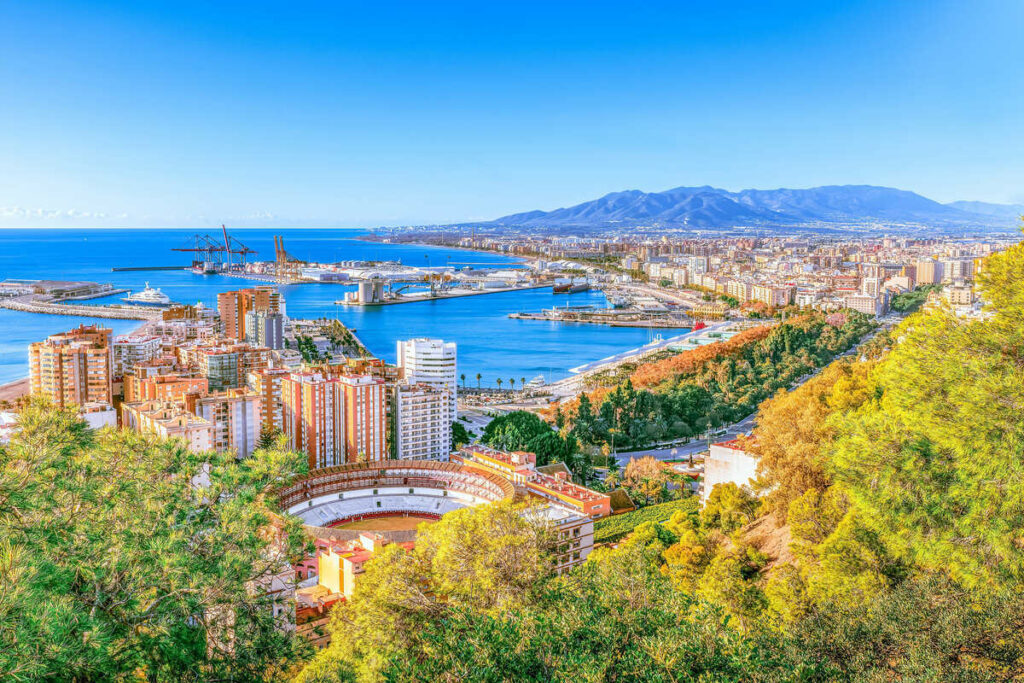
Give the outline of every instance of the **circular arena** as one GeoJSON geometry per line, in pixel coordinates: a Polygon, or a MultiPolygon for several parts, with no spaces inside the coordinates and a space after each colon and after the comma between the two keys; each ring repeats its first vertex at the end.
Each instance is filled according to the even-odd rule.
{"type": "MultiPolygon", "coordinates": [[[[456,464],[428,461],[385,461],[387,462],[349,464],[315,470],[278,490],[279,505],[282,510],[301,518],[307,526],[339,529],[368,520],[384,520],[407,517],[417,522],[438,519],[443,515],[459,508],[498,501],[515,496],[511,483],[500,477],[456,464]]],[[[365,528],[389,529],[388,525],[377,522],[365,528]]]]}

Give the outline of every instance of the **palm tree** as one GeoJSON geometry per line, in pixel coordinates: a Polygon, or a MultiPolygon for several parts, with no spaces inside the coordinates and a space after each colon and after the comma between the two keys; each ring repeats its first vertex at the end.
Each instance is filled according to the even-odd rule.
{"type": "Polygon", "coordinates": [[[514,392],[515,382],[515,378],[510,378],[509,382],[512,389],[514,392]]]}
{"type": "Polygon", "coordinates": [[[525,377],[521,377],[520,380],[521,384],[520,385],[525,391],[525,389],[527,382],[525,377]]]}
{"type": "Polygon", "coordinates": [[[503,382],[504,381],[500,378],[499,377],[496,381],[498,389],[500,390],[503,382]]]}
{"type": "Polygon", "coordinates": [[[476,375],[476,379],[478,383],[478,389],[480,389],[480,384],[482,377],[481,373],[478,372],[476,375]]]}
{"type": "Polygon", "coordinates": [[[461,383],[462,381],[463,388],[465,388],[466,375],[464,373],[460,375],[461,383]]]}

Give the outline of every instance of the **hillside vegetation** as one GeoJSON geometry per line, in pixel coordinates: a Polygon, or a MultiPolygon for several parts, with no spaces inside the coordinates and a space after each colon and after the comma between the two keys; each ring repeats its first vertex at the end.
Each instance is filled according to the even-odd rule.
{"type": "Polygon", "coordinates": [[[556,422],[563,426],[583,445],[607,446],[619,450],[630,450],[665,440],[685,438],[745,418],[756,410],[758,404],[779,389],[788,386],[803,376],[827,364],[837,355],[853,347],[877,325],[866,316],[852,310],[828,315],[818,312],[801,313],[772,327],[757,327],[742,332],[730,339],[689,350],[632,368],[628,376],[611,378],[617,384],[584,394],[552,415],[556,422]]]}

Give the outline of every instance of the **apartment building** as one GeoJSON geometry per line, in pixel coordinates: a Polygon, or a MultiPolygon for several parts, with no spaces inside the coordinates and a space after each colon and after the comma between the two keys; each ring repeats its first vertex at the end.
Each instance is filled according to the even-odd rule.
{"type": "Polygon", "coordinates": [[[239,459],[249,457],[256,448],[261,426],[261,401],[259,396],[244,389],[234,389],[205,396],[188,396],[185,401],[186,409],[213,425],[211,447],[218,452],[234,452],[239,459]]]}
{"type": "Polygon", "coordinates": [[[457,363],[457,348],[455,342],[445,342],[439,339],[419,338],[397,342],[397,364],[401,370],[403,379],[411,384],[426,384],[443,387],[449,389],[450,413],[453,420],[457,418],[457,396],[458,386],[457,363]]]}
{"type": "Polygon", "coordinates": [[[162,438],[180,438],[186,442],[190,450],[199,453],[208,451],[213,449],[215,427],[212,422],[188,412],[181,403],[155,400],[121,404],[121,427],[143,433],[154,434],[162,438]]]}
{"type": "Polygon", "coordinates": [[[172,372],[165,374],[151,374],[143,373],[126,375],[124,379],[124,401],[133,402],[152,400],[169,401],[183,401],[186,395],[191,394],[201,396],[208,394],[208,380],[204,377],[200,377],[188,372],[172,372]]]}
{"type": "Polygon", "coordinates": [[[765,303],[769,306],[776,307],[786,306],[793,302],[795,291],[795,287],[774,285],[754,284],[751,290],[751,300],[765,303]]]}
{"type": "Polygon", "coordinates": [[[279,291],[272,287],[266,286],[219,293],[217,306],[223,328],[223,332],[226,337],[240,340],[246,338],[246,314],[250,312],[282,313],[281,307],[282,299],[279,291]]]}
{"type": "Polygon", "coordinates": [[[268,367],[270,350],[264,347],[252,346],[244,342],[234,344],[207,346],[198,346],[183,350],[181,356],[183,365],[196,368],[200,374],[208,379],[210,391],[219,391],[227,389],[240,388],[244,386],[250,373],[268,367]]]}
{"type": "Polygon", "coordinates": [[[403,382],[394,388],[394,454],[399,459],[425,459],[447,461],[451,448],[451,431],[452,423],[448,393],[445,388],[424,384],[411,384],[403,382]]]}
{"type": "Polygon", "coordinates": [[[306,454],[310,469],[335,466],[345,463],[343,410],[343,398],[336,389],[338,380],[324,377],[321,373],[293,373],[281,379],[282,429],[289,441],[289,448],[306,454]]]}
{"type": "Polygon", "coordinates": [[[388,459],[387,430],[387,405],[388,399],[385,381],[379,378],[363,375],[339,376],[337,386],[343,402],[344,428],[344,444],[345,462],[378,462],[388,459]]]}
{"type": "Polygon", "coordinates": [[[264,311],[250,311],[245,314],[245,340],[253,345],[273,349],[281,349],[284,345],[284,318],[283,314],[264,311]]]}
{"type": "Polygon", "coordinates": [[[50,336],[45,341],[29,344],[30,388],[31,393],[46,396],[58,406],[80,405],[88,403],[113,403],[113,363],[111,347],[112,330],[94,325],[81,325],[68,332],[50,336]]]}
{"type": "Polygon", "coordinates": [[[260,398],[262,427],[273,431],[283,432],[282,380],[293,372],[287,368],[263,368],[249,373],[247,384],[250,390],[260,398]]]}
{"type": "Polygon", "coordinates": [[[355,462],[376,462],[388,459],[387,428],[387,394],[385,381],[379,378],[363,375],[344,375],[337,377],[328,377],[319,372],[301,372],[281,379],[283,432],[289,439],[290,447],[308,455],[310,469],[314,469],[355,462]]]}
{"type": "Polygon", "coordinates": [[[112,350],[113,376],[117,378],[123,377],[133,369],[135,365],[149,361],[160,355],[162,344],[161,337],[154,335],[122,335],[114,338],[112,350]]]}

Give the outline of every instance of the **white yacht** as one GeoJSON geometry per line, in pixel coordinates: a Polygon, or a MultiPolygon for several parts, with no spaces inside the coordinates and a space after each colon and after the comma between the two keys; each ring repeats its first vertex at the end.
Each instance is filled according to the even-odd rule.
{"type": "Polygon", "coordinates": [[[134,293],[122,298],[123,301],[133,304],[152,305],[167,305],[173,302],[167,295],[163,294],[159,288],[151,288],[147,281],[145,289],[140,292],[134,293]]]}

